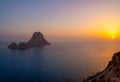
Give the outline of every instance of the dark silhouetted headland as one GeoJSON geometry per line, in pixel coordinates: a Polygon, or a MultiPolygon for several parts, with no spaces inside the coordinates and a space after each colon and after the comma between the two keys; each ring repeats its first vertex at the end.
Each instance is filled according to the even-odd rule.
{"type": "Polygon", "coordinates": [[[119,53],[115,53],[112,58],[112,59],[109,63],[107,67],[105,68],[106,69],[101,72],[96,74],[97,75],[90,76],[85,80],[82,82],[120,82],[120,52],[117,52],[119,53]]]}
{"type": "Polygon", "coordinates": [[[8,47],[10,49],[28,49],[34,47],[42,47],[48,45],[50,45],[50,43],[46,40],[41,32],[35,32],[34,34],[33,32],[32,38],[27,42],[22,42],[17,45],[15,42],[11,43],[8,47]]]}

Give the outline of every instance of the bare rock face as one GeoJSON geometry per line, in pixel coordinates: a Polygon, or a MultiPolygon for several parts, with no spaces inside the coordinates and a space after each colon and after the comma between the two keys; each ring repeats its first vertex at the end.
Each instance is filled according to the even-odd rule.
{"type": "Polygon", "coordinates": [[[11,49],[16,49],[17,48],[17,44],[14,42],[12,43],[7,47],[11,49]]]}
{"type": "Polygon", "coordinates": [[[26,42],[22,42],[17,45],[15,42],[9,45],[8,48],[11,49],[26,49],[34,47],[42,47],[48,45],[50,45],[50,43],[46,40],[41,32],[37,32],[33,33],[32,37],[29,41],[25,43],[26,42]]]}
{"type": "Polygon", "coordinates": [[[21,49],[26,49],[27,48],[27,44],[23,42],[21,42],[20,44],[19,42],[18,48],[21,49]]]}
{"type": "Polygon", "coordinates": [[[27,43],[29,46],[41,46],[50,45],[50,43],[46,40],[45,39],[42,33],[38,32],[35,32],[32,37],[27,43]]]}
{"type": "Polygon", "coordinates": [[[107,67],[105,68],[106,69],[101,72],[96,74],[97,75],[90,76],[82,82],[120,82],[120,52],[116,53],[115,53],[112,58],[112,59],[109,63],[107,67]]]}

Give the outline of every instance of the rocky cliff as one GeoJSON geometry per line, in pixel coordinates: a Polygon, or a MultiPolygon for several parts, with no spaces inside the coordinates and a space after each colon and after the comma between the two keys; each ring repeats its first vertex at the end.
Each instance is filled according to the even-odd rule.
{"type": "Polygon", "coordinates": [[[120,82],[120,52],[116,53],[115,53],[112,58],[112,60],[107,64],[109,65],[105,68],[106,69],[101,72],[96,74],[97,75],[90,76],[82,82],[120,82]]]}
{"type": "Polygon", "coordinates": [[[17,45],[15,42],[11,43],[8,47],[10,49],[26,49],[34,47],[40,47],[48,45],[50,45],[50,43],[46,40],[41,32],[35,32],[34,34],[33,32],[32,38],[27,42],[22,42],[17,45]]]}

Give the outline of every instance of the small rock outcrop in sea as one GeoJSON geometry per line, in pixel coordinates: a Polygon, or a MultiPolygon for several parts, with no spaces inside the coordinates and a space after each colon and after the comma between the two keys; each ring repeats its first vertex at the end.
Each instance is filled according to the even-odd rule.
{"type": "Polygon", "coordinates": [[[8,48],[15,49],[17,48],[17,44],[15,42],[11,43],[8,47],[8,48]]]}
{"type": "Polygon", "coordinates": [[[82,82],[120,82],[120,52],[116,53],[115,53],[112,58],[112,59],[109,63],[107,67],[106,67],[104,71],[103,69],[103,71],[96,74],[97,75],[90,76],[82,82]]]}
{"type": "Polygon", "coordinates": [[[34,47],[42,47],[48,45],[50,45],[50,43],[46,40],[41,32],[35,32],[34,34],[33,32],[32,38],[27,42],[22,42],[17,45],[15,42],[11,43],[8,47],[10,49],[26,49],[34,47]]]}

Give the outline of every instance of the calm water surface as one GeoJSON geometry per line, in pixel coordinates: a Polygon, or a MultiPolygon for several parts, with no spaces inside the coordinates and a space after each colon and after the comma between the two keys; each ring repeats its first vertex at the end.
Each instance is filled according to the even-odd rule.
{"type": "Polygon", "coordinates": [[[25,82],[29,81],[38,82],[46,82],[71,81],[76,81],[76,80],[81,82],[82,79],[92,74],[100,71],[104,69],[106,66],[109,60],[111,60],[113,53],[120,50],[120,44],[116,43],[55,43],[55,44],[41,48],[34,48],[27,50],[13,50],[7,49],[7,45],[0,44],[0,82],[7,82],[5,81],[12,82],[25,82]]]}

